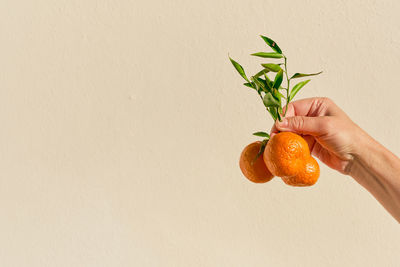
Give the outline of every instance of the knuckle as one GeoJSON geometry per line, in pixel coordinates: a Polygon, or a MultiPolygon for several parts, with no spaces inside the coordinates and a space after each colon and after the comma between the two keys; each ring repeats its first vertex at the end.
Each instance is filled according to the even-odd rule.
{"type": "Polygon", "coordinates": [[[321,115],[326,115],[330,113],[329,110],[331,110],[335,105],[335,103],[330,98],[326,97],[318,97],[314,103],[314,109],[316,112],[317,113],[321,115]]]}
{"type": "Polygon", "coordinates": [[[326,109],[333,105],[334,104],[333,100],[329,99],[331,98],[326,97],[322,97],[318,99],[318,107],[321,109],[326,109]]]}
{"type": "Polygon", "coordinates": [[[297,129],[303,129],[305,122],[305,121],[304,117],[300,116],[296,116],[298,117],[294,117],[292,121],[292,128],[297,129]]]}
{"type": "Polygon", "coordinates": [[[326,104],[330,104],[333,103],[333,100],[328,97],[322,97],[321,99],[321,103],[322,102],[326,104]]]}

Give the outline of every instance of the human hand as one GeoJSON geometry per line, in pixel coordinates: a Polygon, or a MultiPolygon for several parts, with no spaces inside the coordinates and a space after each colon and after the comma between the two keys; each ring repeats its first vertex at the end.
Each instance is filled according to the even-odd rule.
{"type": "Polygon", "coordinates": [[[333,101],[328,98],[310,98],[303,99],[289,103],[288,109],[285,117],[282,122],[277,121],[271,129],[271,137],[280,131],[287,131],[294,132],[302,136],[307,142],[309,146],[311,154],[315,156],[328,166],[344,174],[348,174],[356,152],[357,144],[361,137],[365,136],[364,131],[353,122],[333,101]]]}
{"type": "Polygon", "coordinates": [[[400,159],[395,155],[371,137],[359,127],[331,100],[327,98],[310,98],[296,101],[289,103],[285,119],[281,122],[277,121],[271,130],[271,137],[280,131],[290,131],[302,135],[307,142],[309,146],[311,153],[328,166],[342,173],[352,176],[356,181],[370,192],[399,223],[400,221],[400,159]]]}

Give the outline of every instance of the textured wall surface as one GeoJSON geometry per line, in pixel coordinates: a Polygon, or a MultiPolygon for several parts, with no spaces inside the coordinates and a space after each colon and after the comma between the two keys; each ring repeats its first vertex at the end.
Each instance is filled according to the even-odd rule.
{"type": "Polygon", "coordinates": [[[243,147],[256,139],[251,132],[270,128],[272,123],[255,93],[241,86],[242,81],[228,61],[228,53],[251,72],[255,71],[260,61],[247,54],[266,48],[258,34],[264,34],[276,40],[289,57],[289,71],[312,72],[324,69],[324,75],[314,78],[297,97],[329,96],[362,127],[396,154],[400,154],[399,96],[400,38],[399,1],[226,1],[188,1],[178,0],[160,1],[2,0],[0,7],[0,266],[7,266],[352,266],[399,266],[400,226],[369,193],[348,177],[322,166],[320,181],[312,188],[291,188],[278,179],[263,185],[252,184],[243,177],[238,167],[238,158],[243,147]]]}

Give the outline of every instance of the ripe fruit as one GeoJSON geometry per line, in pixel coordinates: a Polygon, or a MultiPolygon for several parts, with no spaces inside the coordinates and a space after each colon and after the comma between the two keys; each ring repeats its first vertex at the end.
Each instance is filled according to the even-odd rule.
{"type": "Polygon", "coordinates": [[[294,133],[288,132],[282,132],[273,136],[269,141],[264,151],[264,160],[267,167],[273,175],[281,177],[286,184],[294,186],[309,186],[315,184],[319,177],[319,166],[316,160],[310,155],[310,151],[307,142],[300,136],[294,133]]]}
{"type": "Polygon", "coordinates": [[[264,162],[262,153],[256,160],[257,155],[259,152],[263,142],[254,142],[245,147],[241,154],[239,162],[240,168],[245,177],[251,181],[255,183],[264,183],[270,181],[274,177],[268,169],[264,162]]]}
{"type": "MultiPolygon", "coordinates": [[[[273,175],[281,177],[286,184],[296,186],[306,186],[313,185],[317,180],[319,176],[319,167],[317,162],[310,155],[308,145],[302,137],[292,133],[284,133],[275,135],[271,141],[268,133],[259,131],[252,134],[264,138],[262,142],[254,143],[245,148],[240,159],[240,167],[244,175],[250,180],[257,183],[266,182],[272,179],[273,175]],[[262,154],[252,165],[252,162],[259,152],[262,154]],[[263,151],[268,140],[270,140],[264,152],[263,151]],[[262,165],[261,157],[266,162],[262,165]]],[[[315,73],[301,73],[297,72],[290,77],[287,68],[287,57],[275,41],[268,37],[260,35],[267,46],[271,48],[274,52],[257,52],[250,55],[265,58],[280,59],[280,62],[268,63],[267,62],[260,65],[264,68],[251,76],[247,76],[244,68],[236,61],[229,57],[231,63],[238,73],[245,81],[243,85],[256,91],[267,111],[272,117],[274,122],[285,117],[287,109],[283,110],[284,106],[289,107],[289,103],[293,100],[296,95],[310,80],[309,79],[298,82],[290,88],[290,80],[319,75],[322,71],[315,73]]]]}

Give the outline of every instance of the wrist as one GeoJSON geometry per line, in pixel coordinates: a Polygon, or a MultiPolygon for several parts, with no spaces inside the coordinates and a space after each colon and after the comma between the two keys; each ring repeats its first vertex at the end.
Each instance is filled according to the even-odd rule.
{"type": "Polygon", "coordinates": [[[370,136],[360,128],[357,125],[358,131],[354,131],[355,134],[353,140],[350,155],[351,153],[352,158],[348,165],[346,169],[347,174],[353,177],[358,176],[362,170],[364,165],[368,160],[368,159],[372,154],[376,153],[379,148],[379,144],[370,136]]]}

